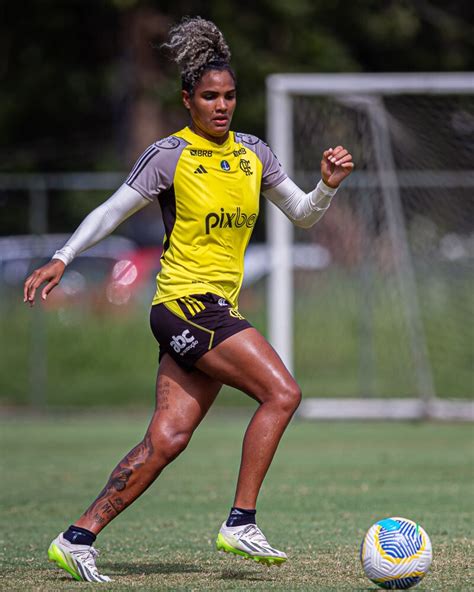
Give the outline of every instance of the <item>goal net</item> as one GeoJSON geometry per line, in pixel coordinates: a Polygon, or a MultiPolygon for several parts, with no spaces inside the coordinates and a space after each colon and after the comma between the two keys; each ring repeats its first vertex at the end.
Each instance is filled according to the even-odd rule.
{"type": "Polygon", "coordinates": [[[270,144],[295,182],[309,192],[320,177],[320,161],[323,150],[343,143],[352,152],[356,166],[352,175],[345,181],[325,218],[309,230],[295,228],[271,205],[267,213],[267,233],[272,255],[268,294],[270,339],[294,373],[306,396],[300,413],[314,417],[472,417],[474,335],[472,320],[473,304],[474,210],[472,197],[474,186],[474,74],[416,74],[362,75],[275,75],[268,78],[268,127],[270,144]],[[303,245],[319,247],[302,252],[322,260],[299,265],[295,256],[303,245]]]}

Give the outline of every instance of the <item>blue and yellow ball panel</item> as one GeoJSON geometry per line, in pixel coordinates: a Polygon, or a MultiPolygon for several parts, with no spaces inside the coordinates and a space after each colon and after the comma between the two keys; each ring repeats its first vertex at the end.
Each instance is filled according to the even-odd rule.
{"type": "Polygon", "coordinates": [[[375,580],[371,580],[372,582],[385,589],[398,590],[403,590],[408,589],[414,586],[419,583],[422,579],[422,577],[408,577],[404,578],[400,578],[382,582],[375,580]]]}
{"type": "Polygon", "coordinates": [[[388,557],[401,560],[415,558],[420,551],[424,546],[423,538],[417,524],[403,520],[385,519],[377,523],[380,527],[379,531],[375,535],[382,550],[388,557]]]}

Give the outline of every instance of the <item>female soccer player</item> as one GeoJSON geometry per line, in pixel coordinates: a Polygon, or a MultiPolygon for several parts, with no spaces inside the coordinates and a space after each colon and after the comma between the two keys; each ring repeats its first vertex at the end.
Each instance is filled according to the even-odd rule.
{"type": "Polygon", "coordinates": [[[24,283],[24,301],[34,305],[36,290],[46,282],[41,294],[43,300],[59,282],[67,265],[80,253],[110,234],[124,220],[156,199],[160,200],[166,234],[151,315],[151,328],[161,348],[156,391],[156,408],[144,438],[116,466],[103,490],[80,518],[50,544],[48,557],[80,581],[103,582],[111,579],[99,573],[95,561],[97,553],[92,545],[98,533],[151,485],[165,467],[182,452],[224,383],[239,389],[260,403],[244,436],[240,470],[233,506],[217,537],[217,548],[268,564],[278,564],[287,560],[286,554],[270,546],[255,521],[257,496],[281,437],[302,397],[299,387],[269,343],[238,311],[237,302],[242,281],[244,253],[258,214],[260,191],[299,226],[310,227],[325,213],[339,184],[353,169],[352,157],[342,145],[324,151],[321,163],[322,181],[307,195],[290,180],[267,145],[255,136],[229,131],[236,103],[236,77],[230,65],[230,52],[220,31],[213,23],[199,18],[186,19],[170,31],[168,47],[181,69],[183,102],[190,115],[190,126],[150,146],[137,161],[125,183],[108,200],[88,215],[64,247],[55,253],[51,262],[33,272],[24,283]]]}

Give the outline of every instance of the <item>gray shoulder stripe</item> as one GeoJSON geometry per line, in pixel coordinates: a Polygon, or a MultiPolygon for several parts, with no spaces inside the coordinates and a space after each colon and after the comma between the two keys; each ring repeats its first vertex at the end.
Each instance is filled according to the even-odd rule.
{"type": "Polygon", "coordinates": [[[150,145],[145,151],[136,162],[130,173],[128,178],[130,178],[135,172],[140,165],[143,160],[152,150],[156,148],[154,145],[150,145]]]}
{"type": "Polygon", "coordinates": [[[187,142],[173,136],[173,141],[171,146],[168,139],[165,146],[162,141],[161,145],[155,144],[142,155],[133,170],[131,175],[126,179],[126,184],[130,186],[135,190],[148,199],[153,200],[158,197],[172,186],[177,166],[187,142]]]}
{"type": "Polygon", "coordinates": [[[160,152],[159,148],[154,148],[151,152],[147,152],[140,160],[139,168],[135,172],[131,174],[127,180],[127,184],[132,184],[143,169],[146,165],[154,156],[160,152]]]}

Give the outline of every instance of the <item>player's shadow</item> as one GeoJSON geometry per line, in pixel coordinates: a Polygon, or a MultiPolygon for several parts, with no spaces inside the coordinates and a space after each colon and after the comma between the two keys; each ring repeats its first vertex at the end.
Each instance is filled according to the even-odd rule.
{"type": "Polygon", "coordinates": [[[141,562],[137,563],[104,563],[101,569],[103,572],[111,576],[136,575],[164,574],[187,573],[195,573],[203,571],[198,567],[192,564],[174,563],[146,562],[141,562]]]}
{"type": "Polygon", "coordinates": [[[243,568],[240,569],[236,568],[227,568],[222,571],[219,579],[226,580],[237,580],[262,582],[271,581],[275,579],[274,574],[263,572],[258,572],[254,570],[243,568]]]}
{"type": "MultiPolygon", "coordinates": [[[[200,573],[202,569],[192,564],[172,563],[148,562],[130,563],[104,563],[102,571],[110,576],[141,575],[161,574],[192,573],[200,573]]],[[[260,572],[247,568],[228,568],[221,571],[221,575],[216,578],[223,580],[234,580],[264,582],[274,580],[274,574],[260,572]]]]}

